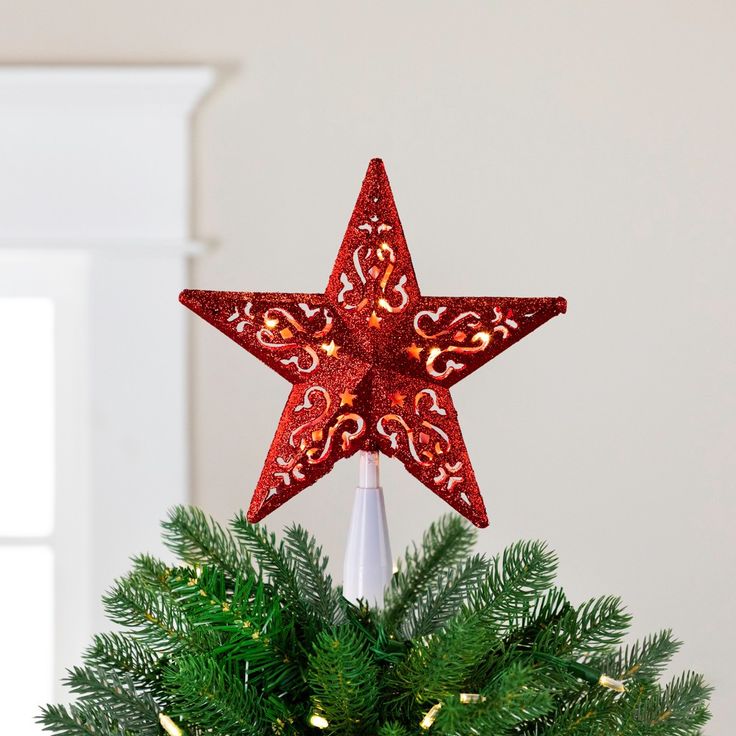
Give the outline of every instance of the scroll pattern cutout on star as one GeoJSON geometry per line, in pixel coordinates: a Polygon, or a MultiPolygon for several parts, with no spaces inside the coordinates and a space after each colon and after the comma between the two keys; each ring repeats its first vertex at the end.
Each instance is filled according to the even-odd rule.
{"type": "Polygon", "coordinates": [[[425,470],[431,472],[433,484],[437,490],[453,494],[466,505],[470,505],[470,499],[464,490],[465,472],[464,448],[454,448],[452,437],[442,426],[449,417],[447,409],[441,404],[436,389],[429,387],[425,387],[415,393],[412,401],[404,415],[392,412],[383,414],[376,422],[377,433],[387,440],[392,451],[397,452],[404,445],[412,461],[425,470]]]}
{"type": "Polygon", "coordinates": [[[267,352],[284,355],[277,360],[285,367],[290,367],[297,376],[305,376],[314,372],[320,366],[320,355],[318,351],[320,347],[326,352],[329,344],[325,342],[320,343],[333,330],[334,318],[331,309],[322,305],[314,306],[304,300],[295,305],[261,306],[255,316],[253,301],[247,301],[243,304],[235,304],[226,320],[235,326],[236,333],[243,333],[248,327],[255,331],[255,338],[258,345],[267,352]]]}
{"type": "MultiPolygon", "coordinates": [[[[414,335],[428,343],[424,363],[427,374],[435,380],[442,381],[456,372],[463,371],[467,364],[467,356],[484,352],[496,340],[507,340],[512,330],[518,329],[518,322],[513,319],[513,312],[509,309],[504,313],[497,305],[493,309],[493,317],[487,325],[478,312],[467,310],[453,316],[445,304],[433,309],[420,310],[415,316],[413,322],[414,335]],[[436,343],[446,343],[442,348],[436,343]]],[[[417,350],[416,345],[406,346],[405,351],[417,350]]],[[[417,360],[420,353],[414,353],[417,360]]]]}
{"type": "Polygon", "coordinates": [[[340,290],[337,295],[337,302],[345,311],[365,312],[367,322],[373,321],[372,326],[377,326],[381,318],[377,316],[383,312],[390,314],[400,314],[406,309],[410,298],[407,289],[408,276],[405,269],[405,264],[400,263],[395,248],[390,242],[393,226],[385,222],[381,222],[378,215],[373,215],[366,221],[356,227],[365,237],[365,241],[354,248],[348,265],[340,274],[340,290]]]}
{"type": "Polygon", "coordinates": [[[278,455],[275,462],[278,467],[272,474],[273,482],[264,501],[268,500],[282,489],[291,486],[292,480],[303,481],[309,466],[319,465],[330,459],[333,461],[354,447],[353,443],[366,433],[366,421],[359,413],[352,411],[339,413],[331,418],[333,402],[327,389],[320,385],[313,385],[305,388],[302,401],[293,408],[294,422],[300,422],[290,433],[288,439],[288,450],[278,455]],[[338,450],[335,458],[333,450],[338,450]]]}

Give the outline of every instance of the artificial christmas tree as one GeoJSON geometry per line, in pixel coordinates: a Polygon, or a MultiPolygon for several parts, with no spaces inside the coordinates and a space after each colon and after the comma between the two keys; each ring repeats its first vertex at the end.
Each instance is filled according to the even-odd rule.
{"type": "Polygon", "coordinates": [[[325,572],[327,561],[313,537],[296,525],[286,530],[282,541],[238,515],[227,532],[196,508],[175,508],[163,525],[165,542],[181,561],[174,567],[145,555],[133,559],[133,571],[114,585],[104,600],[108,614],[124,631],[97,636],[84,656],[85,666],[70,670],[66,682],[79,699],[75,706],[48,706],[40,719],[46,729],[60,736],[199,735],[328,734],[375,736],[509,734],[544,736],[688,736],[698,734],[707,717],[708,688],[699,674],[686,673],[663,687],[656,680],[679,645],[666,630],[624,649],[618,648],[630,622],[618,599],[605,597],[574,606],[554,583],[556,556],[540,542],[518,542],[493,559],[471,554],[476,532],[458,517],[444,518],[429,528],[419,549],[409,548],[392,580],[382,609],[350,604],[325,572]]]}

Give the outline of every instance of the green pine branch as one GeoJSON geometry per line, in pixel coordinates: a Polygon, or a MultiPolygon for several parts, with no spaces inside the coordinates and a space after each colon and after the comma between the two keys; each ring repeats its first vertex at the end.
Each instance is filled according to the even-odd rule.
{"type": "Polygon", "coordinates": [[[293,573],[298,585],[301,597],[307,604],[316,617],[326,622],[337,623],[342,613],[340,591],[333,588],[332,578],[326,572],[328,557],[322,553],[322,549],[308,532],[298,525],[292,525],[285,530],[283,552],[291,558],[293,573]]]}
{"type": "Polygon", "coordinates": [[[198,628],[208,631],[218,644],[212,648],[225,662],[247,663],[251,679],[267,690],[298,689],[302,680],[297,661],[303,653],[295,634],[295,622],[284,614],[282,602],[271,597],[262,581],[253,574],[236,582],[233,592],[227,591],[225,576],[216,569],[204,568],[196,579],[182,580],[173,591],[173,595],[189,620],[196,621],[198,628]]]}
{"type": "Polygon", "coordinates": [[[166,593],[170,592],[170,580],[172,573],[171,567],[162,561],[148,554],[142,554],[131,557],[132,568],[130,576],[135,576],[136,580],[136,584],[147,588],[154,591],[162,591],[166,593]]]}
{"type": "Polygon", "coordinates": [[[490,563],[481,555],[476,555],[471,557],[450,572],[440,572],[433,588],[426,591],[416,602],[414,606],[398,624],[399,631],[406,639],[421,638],[435,632],[443,626],[462,608],[471,592],[475,590],[487,577],[490,563]]]}
{"type": "Polygon", "coordinates": [[[620,643],[629,628],[631,617],[623,609],[619,598],[611,596],[588,600],[578,608],[569,610],[552,626],[541,632],[535,646],[572,658],[589,657],[594,654],[606,654],[612,652],[614,647],[620,643]]]}
{"type": "Polygon", "coordinates": [[[430,525],[425,533],[420,548],[414,546],[407,549],[386,591],[383,615],[384,623],[388,629],[398,628],[405,619],[424,597],[436,589],[439,583],[438,578],[451,571],[464,562],[475,542],[477,534],[475,529],[458,516],[446,515],[430,525]]]}
{"type": "Polygon", "coordinates": [[[157,692],[160,681],[162,668],[165,664],[166,658],[160,655],[150,647],[134,638],[128,633],[111,632],[96,635],[91,646],[87,649],[83,656],[84,662],[93,667],[98,666],[110,671],[115,671],[129,675],[136,684],[144,689],[157,692]]]}
{"type": "MultiPolygon", "coordinates": [[[[586,690],[563,706],[559,705],[539,733],[545,736],[601,736],[608,734],[624,735],[621,729],[623,715],[628,709],[627,705],[622,705],[623,701],[610,691],[605,691],[600,688],[593,689],[587,685],[586,690]]],[[[646,736],[644,731],[631,731],[628,736],[646,736]]]]}
{"type": "Polygon", "coordinates": [[[103,599],[103,604],[107,614],[112,622],[127,628],[148,645],[168,651],[187,644],[191,640],[192,630],[191,623],[176,606],[170,596],[165,596],[161,591],[153,590],[138,575],[132,574],[117,581],[103,599]]]}
{"type": "Polygon", "coordinates": [[[99,667],[74,667],[68,671],[67,677],[63,681],[72,693],[79,695],[81,702],[99,707],[116,721],[125,724],[125,728],[140,734],[155,736],[158,732],[158,708],[152,697],[148,693],[137,690],[134,681],[129,676],[109,671],[99,667]]]}
{"type": "Polygon", "coordinates": [[[262,705],[258,696],[248,685],[247,681],[229,672],[211,656],[203,655],[181,657],[164,675],[164,680],[172,698],[171,711],[169,715],[181,724],[206,724],[208,731],[235,736],[260,736],[270,730],[269,715],[262,705]]]}
{"type": "Polygon", "coordinates": [[[371,732],[376,726],[379,696],[377,668],[372,659],[366,642],[349,626],[340,626],[330,631],[324,631],[317,636],[312,653],[309,658],[307,680],[312,692],[312,702],[315,712],[323,716],[328,722],[328,733],[349,736],[371,732]]]}
{"type": "Polygon", "coordinates": [[[232,527],[236,537],[240,540],[251,556],[252,560],[261,576],[273,586],[274,591],[280,598],[293,607],[295,612],[303,618],[310,619],[309,612],[301,590],[295,562],[291,559],[283,541],[278,542],[274,533],[269,533],[266,527],[249,523],[241,512],[232,522],[232,527]]]}
{"type": "Polygon", "coordinates": [[[605,656],[591,659],[590,664],[596,666],[600,671],[624,680],[636,679],[649,680],[656,680],[667,667],[671,659],[681,647],[681,642],[673,638],[672,632],[667,629],[605,656]]]}
{"type": "Polygon", "coordinates": [[[461,691],[469,685],[470,675],[477,669],[495,640],[495,632],[483,626],[477,613],[464,611],[455,617],[440,631],[415,641],[404,658],[387,677],[391,690],[397,693],[395,699],[401,707],[409,707],[413,704],[431,705],[461,691]]]}
{"type": "Polygon", "coordinates": [[[133,558],[131,573],[115,583],[104,599],[107,615],[124,630],[96,636],[83,658],[85,666],[71,669],[65,683],[78,700],[71,706],[47,706],[38,718],[45,729],[59,736],[164,736],[157,715],[167,714],[170,736],[204,736],[208,734],[306,736],[321,731],[349,736],[446,736],[472,733],[523,736],[698,736],[707,719],[710,690],[700,675],[687,673],[663,687],[657,682],[679,645],[668,630],[621,648],[630,619],[617,598],[603,597],[575,606],[554,583],[556,556],[540,542],[519,542],[489,561],[469,553],[475,532],[457,517],[441,519],[427,531],[419,548],[409,549],[389,587],[385,610],[345,601],[327,573],[327,559],[314,538],[298,526],[287,529],[283,541],[240,516],[233,523],[233,536],[197,510],[174,508],[163,528],[169,545],[183,561],[171,566],[147,554],[133,558]]]}
{"type": "Polygon", "coordinates": [[[525,622],[530,611],[552,586],[557,568],[557,559],[555,554],[549,550],[543,542],[535,541],[521,541],[510,546],[492,560],[487,578],[479,587],[476,593],[471,596],[471,606],[480,612],[486,624],[502,632],[521,625],[525,622]]]}
{"type": "Polygon", "coordinates": [[[41,714],[38,719],[44,730],[60,736],[130,736],[114,718],[103,709],[93,704],[85,703],[66,705],[49,705],[42,708],[41,714]]]}
{"type": "Polygon", "coordinates": [[[705,683],[702,675],[691,672],[687,672],[674,679],[654,697],[643,703],[637,714],[639,720],[647,726],[652,736],[659,736],[665,734],[669,736],[695,736],[711,718],[706,703],[713,689],[705,683]]]}
{"type": "Polygon", "coordinates": [[[413,736],[417,731],[411,731],[400,724],[394,721],[383,724],[378,731],[378,736],[413,736]]]}
{"type": "Polygon", "coordinates": [[[512,665],[500,673],[491,683],[479,693],[472,693],[478,696],[477,702],[463,703],[458,695],[454,694],[445,700],[436,717],[435,733],[450,736],[458,736],[470,733],[486,733],[498,736],[512,732],[521,723],[546,716],[554,708],[554,701],[550,694],[539,681],[535,669],[518,663],[512,665]]]}
{"type": "Polygon", "coordinates": [[[253,569],[248,555],[226,530],[211,517],[207,517],[200,509],[194,507],[178,506],[171,509],[167,520],[162,522],[163,540],[167,547],[190,567],[212,566],[222,570],[232,580],[238,579],[241,575],[246,575],[253,569]]]}

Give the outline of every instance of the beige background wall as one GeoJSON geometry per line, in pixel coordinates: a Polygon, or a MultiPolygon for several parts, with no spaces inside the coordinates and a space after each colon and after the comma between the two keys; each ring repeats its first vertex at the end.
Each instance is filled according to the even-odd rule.
{"type": "MultiPolygon", "coordinates": [[[[493,553],[517,537],[544,537],[561,553],[561,580],[576,599],[615,591],[628,602],[639,635],[669,625],[687,642],[676,664],[705,671],[718,689],[710,734],[727,734],[736,714],[734,661],[734,432],[736,165],[736,6],[731,2],[352,2],[274,3],[129,0],[0,1],[0,63],[99,62],[121,63],[200,62],[219,65],[222,80],[197,121],[195,232],[216,246],[193,265],[192,284],[203,289],[322,290],[370,156],[385,158],[422,289],[427,294],[565,295],[570,311],[456,387],[454,395],[493,524],[481,534],[481,549],[493,553]]],[[[287,391],[286,383],[213,330],[193,321],[193,476],[195,501],[222,518],[247,505],[287,391]]],[[[271,517],[274,528],[295,520],[311,527],[339,562],[355,481],[354,464],[346,463],[271,517]]],[[[383,474],[394,549],[398,552],[446,507],[390,461],[383,474]]]]}

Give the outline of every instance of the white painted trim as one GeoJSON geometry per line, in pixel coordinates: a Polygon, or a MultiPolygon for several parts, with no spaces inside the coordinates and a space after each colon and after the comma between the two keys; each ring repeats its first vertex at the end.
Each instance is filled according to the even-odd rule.
{"type": "Polygon", "coordinates": [[[204,67],[0,67],[0,202],[0,240],[47,241],[190,241],[191,213],[191,119],[193,111],[215,79],[214,70],[204,67]]]}
{"type": "Polygon", "coordinates": [[[100,596],[129,566],[129,556],[145,551],[164,555],[158,523],[170,505],[189,501],[187,338],[185,314],[176,297],[186,284],[188,257],[201,253],[207,245],[190,237],[191,115],[215,80],[215,70],[203,66],[91,67],[0,67],[0,251],[0,297],[20,287],[11,274],[28,273],[32,292],[52,294],[58,305],[57,445],[58,489],[54,532],[48,539],[58,553],[56,575],[56,673],[76,663],[92,632],[110,628],[100,606],[100,596]]]}
{"type": "Polygon", "coordinates": [[[210,243],[198,240],[107,238],[80,239],[76,238],[61,239],[45,238],[0,238],[0,251],[14,251],[19,253],[38,252],[83,252],[102,255],[106,254],[138,256],[142,254],[159,255],[169,255],[177,257],[200,255],[212,247],[210,243]]]}
{"type": "Polygon", "coordinates": [[[84,108],[102,111],[111,106],[138,110],[146,106],[166,106],[175,108],[181,116],[191,113],[214,83],[216,74],[214,68],[203,66],[74,66],[19,66],[0,67],[0,109],[5,107],[14,109],[39,105],[46,108],[54,106],[70,111],[84,108]]]}

